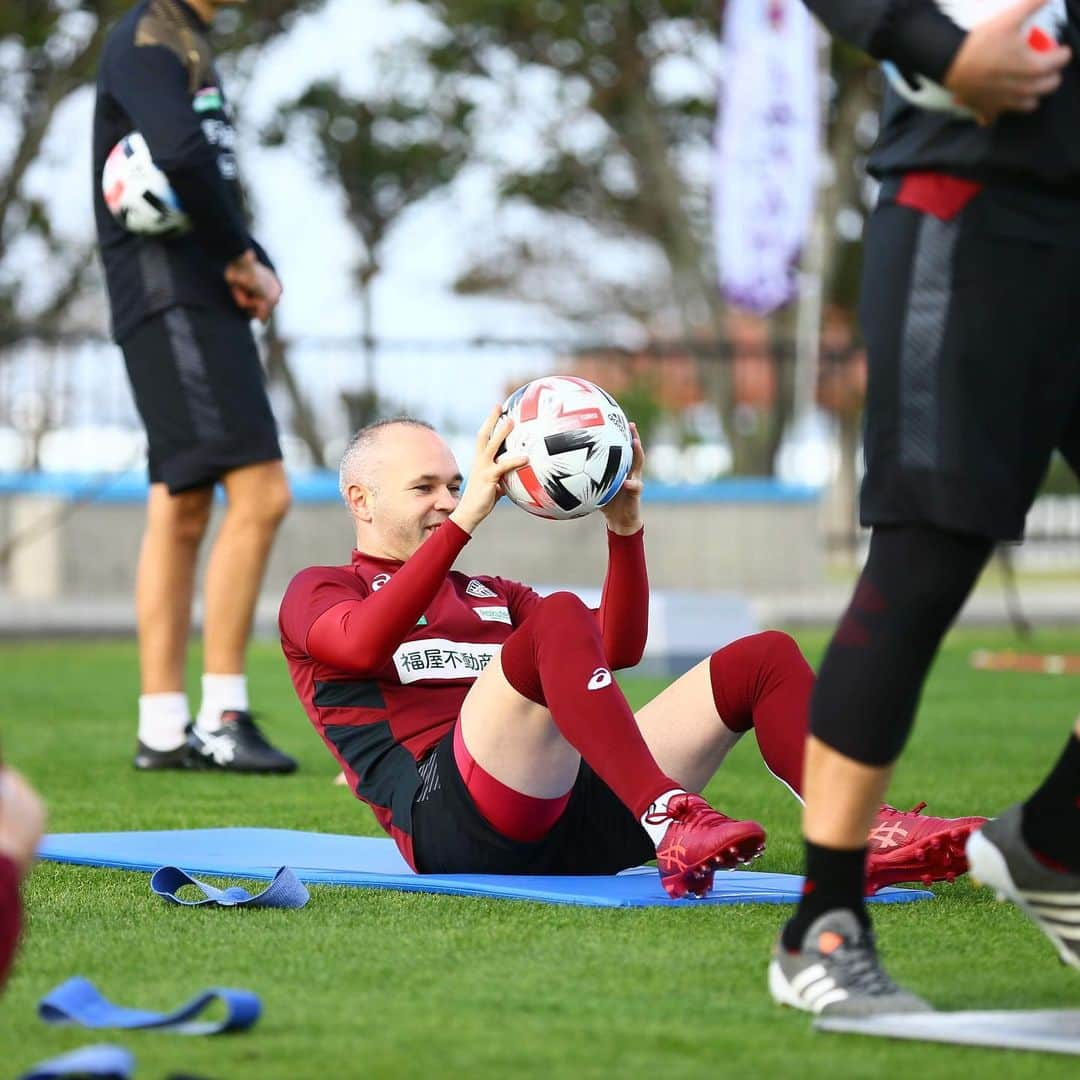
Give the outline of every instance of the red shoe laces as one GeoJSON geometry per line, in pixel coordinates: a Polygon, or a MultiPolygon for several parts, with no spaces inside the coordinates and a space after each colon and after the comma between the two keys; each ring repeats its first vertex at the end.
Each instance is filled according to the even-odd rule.
{"type": "Polygon", "coordinates": [[[645,815],[645,823],[652,825],[659,824],[667,820],[681,820],[687,816],[687,809],[685,801],[678,801],[677,808],[672,808],[671,803],[675,803],[677,799],[672,799],[665,809],[656,809],[656,804],[651,804],[650,810],[645,815]]]}

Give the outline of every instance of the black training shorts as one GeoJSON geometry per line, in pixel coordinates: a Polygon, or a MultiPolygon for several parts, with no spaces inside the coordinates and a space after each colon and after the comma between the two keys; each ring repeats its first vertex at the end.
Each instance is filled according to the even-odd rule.
{"type": "Polygon", "coordinates": [[[545,837],[534,843],[511,840],[492,829],[476,808],[454,761],[453,729],[438,743],[421,768],[422,785],[414,800],[412,812],[413,854],[419,873],[471,873],[541,875],[570,875],[611,874],[655,858],[654,846],[644,828],[583,760],[566,810],[545,837]]]}
{"type": "Polygon", "coordinates": [[[865,242],[860,320],[868,349],[869,373],[865,437],[866,470],[861,499],[861,519],[865,525],[921,523],[1000,540],[1021,538],[1025,519],[1054,449],[1060,448],[1073,466],[1080,462],[1080,242],[1080,203],[1056,199],[1048,208],[1059,215],[1064,226],[1054,238],[1022,199],[1019,205],[1004,191],[985,188],[949,221],[892,202],[887,189],[870,222],[865,242]]]}
{"type": "Polygon", "coordinates": [[[165,482],[171,494],[213,484],[225,474],[239,467],[281,458],[276,426],[265,388],[265,379],[247,315],[221,308],[175,306],[148,317],[120,342],[137,406],[149,440],[149,474],[151,482],[165,482]]]}

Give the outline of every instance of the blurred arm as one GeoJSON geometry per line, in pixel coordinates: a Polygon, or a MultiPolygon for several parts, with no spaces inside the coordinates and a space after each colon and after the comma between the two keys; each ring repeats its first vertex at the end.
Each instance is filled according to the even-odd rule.
{"type": "Polygon", "coordinates": [[[277,275],[277,270],[269,256],[265,250],[253,237],[249,237],[249,245],[253,251],[257,261],[277,275]]]}
{"type": "Polygon", "coordinates": [[[239,206],[218,169],[216,151],[206,139],[188,93],[188,75],[173,51],[161,45],[134,45],[118,53],[109,69],[109,90],[145,138],[155,163],[165,172],[191,222],[199,242],[226,264],[251,248],[251,240],[239,206]]]}
{"type": "Polygon", "coordinates": [[[807,6],[833,34],[878,59],[890,59],[902,70],[922,73],[937,81],[942,82],[966,35],[930,0],[804,0],[807,6]]]}

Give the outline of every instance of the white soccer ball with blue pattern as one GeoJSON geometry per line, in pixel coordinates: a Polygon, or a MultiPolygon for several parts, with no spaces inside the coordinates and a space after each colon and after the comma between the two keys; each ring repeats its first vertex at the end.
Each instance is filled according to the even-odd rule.
{"type": "MultiPolygon", "coordinates": [[[[956,100],[948,89],[924,75],[918,74],[905,75],[892,62],[882,62],[882,68],[892,88],[909,103],[928,110],[950,113],[958,117],[974,119],[975,115],[969,108],[956,100]]],[[[1059,31],[1068,19],[1064,0],[1049,0],[1023,24],[1029,45],[1040,52],[1056,45],[1059,31]]],[[[1015,4],[1016,0],[936,0],[940,10],[962,29],[969,30],[1015,4]]]]}
{"type": "Polygon", "coordinates": [[[145,140],[139,132],[131,132],[117,143],[107,156],[102,175],[102,189],[105,203],[113,217],[128,230],[136,234],[157,236],[178,233],[188,229],[190,222],[166,176],[154,163],[145,140]]]}
{"type": "Polygon", "coordinates": [[[554,375],[531,381],[513,392],[502,406],[502,416],[510,416],[515,423],[499,453],[527,456],[528,463],[503,477],[504,491],[514,504],[536,516],[556,520],[578,518],[601,508],[616,495],[632,465],[633,450],[629,423],[616,401],[599,386],[576,376],[554,375]]]}

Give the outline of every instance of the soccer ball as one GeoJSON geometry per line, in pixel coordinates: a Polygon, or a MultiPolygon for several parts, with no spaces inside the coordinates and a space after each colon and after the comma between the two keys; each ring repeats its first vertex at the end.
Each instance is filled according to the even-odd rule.
{"type": "Polygon", "coordinates": [[[189,220],[166,176],[154,163],[144,137],[138,132],[131,132],[120,140],[109,153],[102,172],[102,189],[106,205],[116,220],[131,232],[143,235],[159,235],[181,232],[189,226],[189,220]]]}
{"type": "MultiPolygon", "coordinates": [[[[969,108],[958,102],[946,88],[925,76],[917,74],[907,77],[891,62],[882,62],[882,68],[893,89],[908,102],[925,109],[950,113],[958,117],[974,119],[975,115],[969,108]]],[[[1056,44],[1058,30],[1067,20],[1064,0],[1048,0],[1024,25],[1029,46],[1038,51],[1046,51],[1056,44]]],[[[936,0],[940,10],[965,31],[1015,5],[1015,0],[936,0]]]]}
{"type": "Polygon", "coordinates": [[[512,502],[528,512],[547,519],[560,520],[581,517],[605,505],[617,493],[631,466],[633,453],[630,428],[622,409],[607,392],[587,380],[572,376],[554,375],[531,381],[513,392],[505,401],[501,415],[512,417],[514,424],[498,454],[527,455],[529,463],[503,476],[503,488],[512,502]]]}

